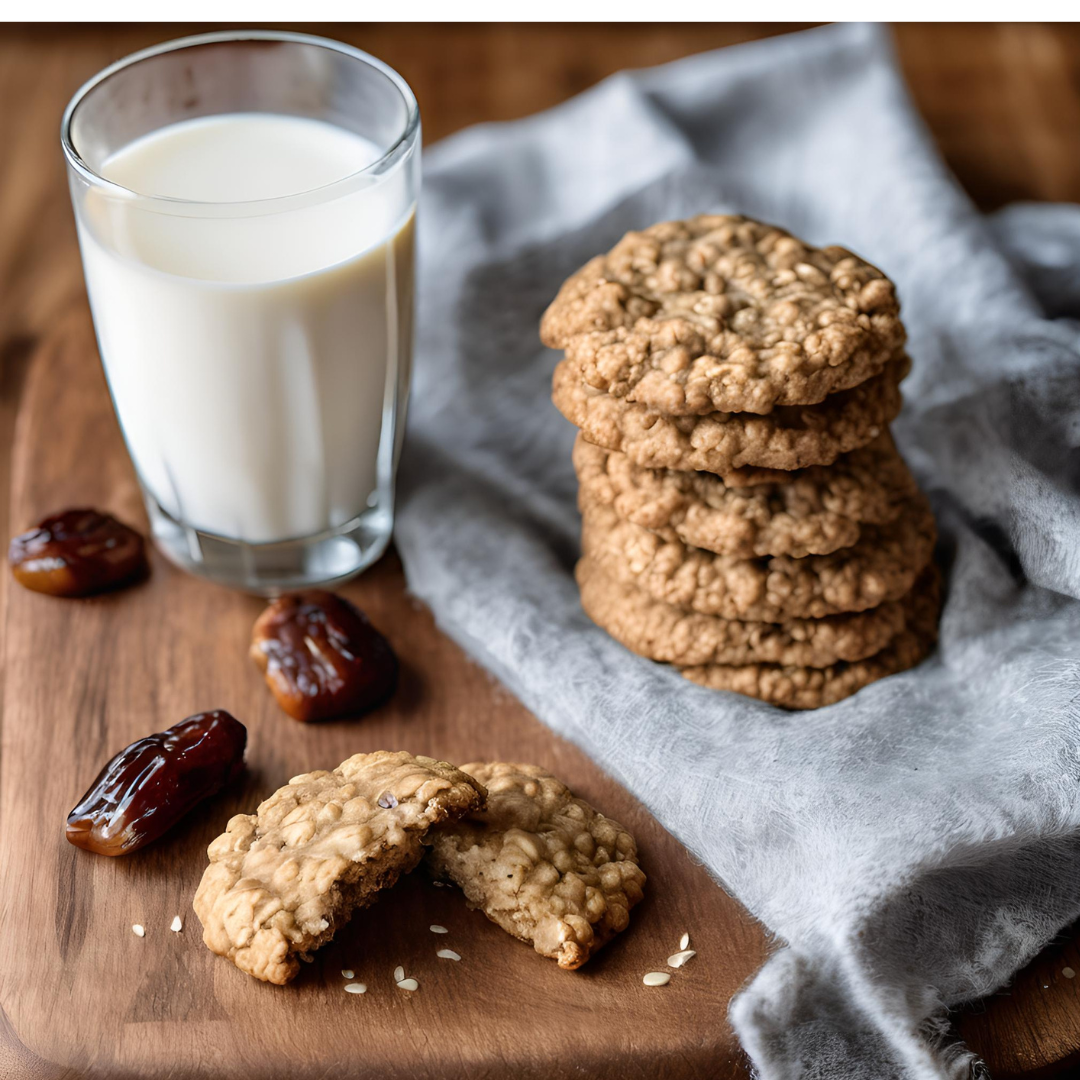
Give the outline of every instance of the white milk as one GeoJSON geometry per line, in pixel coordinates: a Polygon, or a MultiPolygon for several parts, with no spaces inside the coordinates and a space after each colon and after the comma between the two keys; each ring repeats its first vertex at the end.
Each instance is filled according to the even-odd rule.
{"type": "Polygon", "coordinates": [[[401,171],[380,180],[350,176],[380,157],[374,143],[321,121],[267,114],[235,114],[178,123],[141,138],[104,162],[104,177],[136,193],[216,205],[169,204],[89,192],[79,231],[87,284],[105,370],[133,460],[146,487],[169,514],[186,525],[226,538],[257,543],[309,536],[347,523],[375,501],[378,456],[394,449],[381,432],[397,382],[407,379],[412,314],[413,206],[401,171]],[[332,194],[313,190],[341,181],[332,194]]]}

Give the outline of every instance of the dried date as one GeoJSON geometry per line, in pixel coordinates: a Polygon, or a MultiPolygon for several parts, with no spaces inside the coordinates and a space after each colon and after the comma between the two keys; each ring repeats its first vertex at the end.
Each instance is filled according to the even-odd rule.
{"type": "Polygon", "coordinates": [[[113,588],[145,576],[148,566],[143,536],[111,516],[92,509],[73,509],[45,519],[33,529],[12,539],[9,549],[9,560],[15,580],[30,590],[62,597],[84,596],[113,588]]]}
{"type": "Polygon", "coordinates": [[[314,589],[284,596],[271,604],[255,623],[250,653],[282,709],[295,719],[305,722],[359,714],[383,702],[396,689],[398,662],[387,640],[374,628],[363,613],[347,601],[330,592],[314,589]]]}
{"type": "Polygon", "coordinates": [[[247,729],[227,712],[217,710],[192,716],[165,731],[140,739],[117,754],[105,767],[67,818],[67,839],[76,846],[98,854],[113,856],[130,853],[157,839],[202,800],[218,792],[242,771],[247,729]]]}

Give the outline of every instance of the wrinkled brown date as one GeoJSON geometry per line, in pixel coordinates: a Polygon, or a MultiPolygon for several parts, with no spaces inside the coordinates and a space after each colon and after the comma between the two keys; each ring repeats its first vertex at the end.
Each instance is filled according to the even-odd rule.
{"type": "Polygon", "coordinates": [[[250,653],[282,709],[295,719],[306,722],[362,713],[383,702],[396,689],[398,662],[387,640],[374,628],[363,613],[347,601],[330,592],[314,589],[284,596],[270,605],[255,623],[250,653]]]}
{"type": "Polygon", "coordinates": [[[27,589],[56,596],[75,597],[100,592],[144,576],[148,569],[143,536],[111,516],[91,509],[73,509],[45,519],[35,528],[13,539],[9,548],[9,559],[15,579],[27,589]]]}
{"type": "Polygon", "coordinates": [[[67,819],[66,838],[76,846],[108,857],[130,853],[157,839],[202,800],[216,793],[242,771],[247,729],[227,712],[217,710],[192,716],[165,731],[140,739],[117,754],[104,768],[67,819]]]}

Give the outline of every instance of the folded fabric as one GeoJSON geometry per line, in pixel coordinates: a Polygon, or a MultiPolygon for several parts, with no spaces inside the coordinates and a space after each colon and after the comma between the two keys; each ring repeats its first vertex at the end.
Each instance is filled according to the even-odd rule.
{"type": "Polygon", "coordinates": [[[414,394],[401,478],[397,539],[411,589],[431,606],[441,626],[498,675],[551,728],[575,742],[634,793],[785,944],[730,1006],[734,1026],[764,1080],[817,1076],[837,1080],[966,1077],[973,1058],[947,1035],[946,1008],[993,992],[1080,912],[1080,476],[1080,325],[1080,210],[1070,207],[1015,207],[989,221],[977,213],[939,159],[903,88],[884,30],[841,25],[704,55],[649,71],[619,75],[552,111],[517,123],[474,127],[428,152],[420,230],[420,289],[414,394]],[[674,671],[634,656],[584,616],[573,577],[579,529],[571,451],[575,433],[548,400],[557,355],[538,344],[538,319],[565,276],[634,227],[701,212],[741,212],[781,225],[815,244],[841,243],[884,269],[898,284],[914,363],[895,437],[937,513],[947,594],[938,652],[916,669],[872,685],[841,704],[800,715],[687,683],[674,671]]]}

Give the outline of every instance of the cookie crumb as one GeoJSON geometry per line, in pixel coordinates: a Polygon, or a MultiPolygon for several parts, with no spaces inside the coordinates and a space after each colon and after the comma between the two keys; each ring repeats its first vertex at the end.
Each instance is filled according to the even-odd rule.
{"type": "Polygon", "coordinates": [[[448,959],[456,961],[461,961],[461,956],[456,952],[449,949],[440,949],[436,955],[440,958],[448,959]]]}
{"type": "Polygon", "coordinates": [[[341,976],[346,979],[349,980],[353,979],[354,975],[354,971],[351,969],[341,969],[341,976]]]}
{"type": "Polygon", "coordinates": [[[690,936],[688,932],[684,932],[679,943],[679,949],[682,951],[688,948],[690,941],[690,936]]]}
{"type": "Polygon", "coordinates": [[[418,982],[413,977],[396,982],[399,989],[410,991],[414,991],[418,989],[418,982]]]}
{"type": "Polygon", "coordinates": [[[182,931],[183,925],[181,917],[176,914],[170,925],[170,930],[176,933],[180,933],[182,931]]]}
{"type": "Polygon", "coordinates": [[[1076,973],[1072,967],[1066,967],[1062,969],[1062,974],[1065,978],[1070,979],[1074,978],[1076,973]]]}
{"type": "Polygon", "coordinates": [[[367,988],[365,984],[357,982],[352,982],[345,985],[344,989],[347,993],[354,994],[361,994],[365,993],[367,988]]]}
{"type": "Polygon", "coordinates": [[[680,968],[690,959],[697,954],[694,950],[685,949],[670,956],[667,961],[668,966],[675,968],[680,968]]]}
{"type": "Polygon", "coordinates": [[[433,924],[429,926],[429,930],[433,933],[438,934],[447,934],[449,930],[445,927],[437,924],[433,924]]]}
{"type": "Polygon", "coordinates": [[[145,936],[145,931],[144,927],[140,924],[132,924],[132,931],[136,936],[141,938],[145,936]]]}
{"type": "Polygon", "coordinates": [[[662,972],[650,972],[645,975],[643,979],[643,984],[650,987],[667,985],[670,981],[671,977],[670,973],[662,972]]]}

